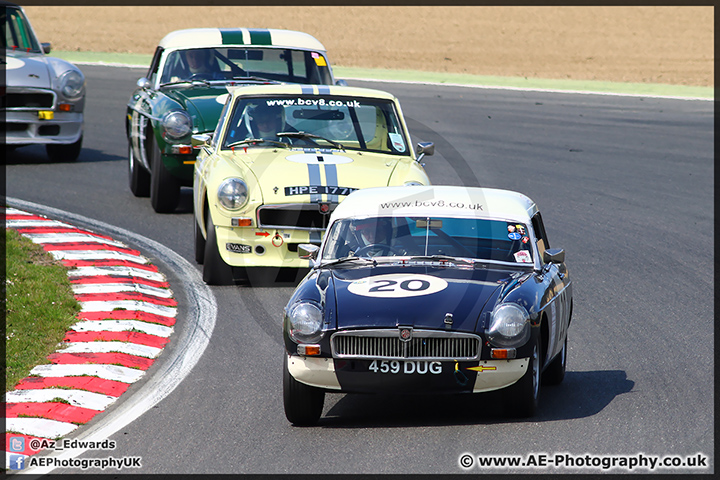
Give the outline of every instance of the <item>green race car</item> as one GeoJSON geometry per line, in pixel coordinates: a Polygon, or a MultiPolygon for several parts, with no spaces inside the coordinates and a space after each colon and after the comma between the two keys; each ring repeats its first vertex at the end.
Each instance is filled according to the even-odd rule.
{"type": "Polygon", "coordinates": [[[198,151],[192,148],[191,139],[192,134],[211,133],[215,131],[222,108],[230,92],[247,85],[289,83],[327,85],[345,82],[335,80],[323,46],[316,38],[301,32],[271,29],[244,29],[199,28],[175,31],[164,37],[156,50],[146,77],[140,79],[127,106],[126,127],[128,146],[129,187],[134,195],[140,197],[150,196],[152,206],[157,213],[170,213],[178,206],[181,186],[192,186],[194,162],[198,151]]]}

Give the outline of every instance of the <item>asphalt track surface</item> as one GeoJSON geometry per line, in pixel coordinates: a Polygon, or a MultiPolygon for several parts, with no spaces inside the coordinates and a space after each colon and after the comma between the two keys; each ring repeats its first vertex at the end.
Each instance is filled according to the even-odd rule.
{"type": "MultiPolygon", "coordinates": [[[[375,86],[399,96],[414,141],[435,141],[436,155],[425,160],[432,183],[506,188],[523,192],[536,201],[543,215],[551,246],[564,248],[574,284],[574,316],[569,332],[569,369],[563,385],[543,389],[539,416],[526,421],[503,418],[493,395],[474,396],[328,395],[320,425],[310,428],[292,427],[283,416],[281,384],[282,360],[281,313],[293,287],[211,287],[217,302],[217,320],[207,348],[185,380],[161,402],[110,437],[118,443],[114,451],[88,451],[79,458],[142,456],[142,473],[462,473],[459,456],[549,454],[634,456],[707,455],[708,469],[655,470],[665,473],[714,472],[714,393],[713,338],[714,331],[713,102],[670,99],[494,90],[352,81],[352,86],[375,86]]],[[[191,190],[184,190],[181,205],[173,215],[155,215],[148,199],[134,198],[128,188],[124,123],[125,104],[142,69],[82,66],[89,81],[84,148],[77,163],[48,163],[42,147],[25,147],[10,154],[6,161],[6,195],[85,216],[152,239],[193,263],[191,190]]],[[[527,468],[495,470],[474,465],[469,472],[602,473],[603,469],[527,468]]],[[[100,421],[111,418],[117,406],[96,417],[100,421]]],[[[162,355],[147,375],[162,368],[162,355]]],[[[185,299],[176,291],[181,313],[185,299]]],[[[182,312],[175,329],[183,329],[182,312]]]]}

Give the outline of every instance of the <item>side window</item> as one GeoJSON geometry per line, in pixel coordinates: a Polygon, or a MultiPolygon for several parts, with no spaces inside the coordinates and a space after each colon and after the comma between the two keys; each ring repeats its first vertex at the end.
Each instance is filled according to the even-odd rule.
{"type": "Polygon", "coordinates": [[[539,212],[533,216],[531,220],[534,231],[537,238],[537,242],[538,252],[542,260],[543,252],[550,247],[547,237],[541,215],[539,212]]]}
{"type": "Polygon", "coordinates": [[[230,109],[229,107],[232,102],[232,96],[228,94],[228,98],[224,106],[218,121],[215,131],[211,140],[211,146],[215,149],[219,141],[220,132],[225,122],[225,119],[230,109]]]}

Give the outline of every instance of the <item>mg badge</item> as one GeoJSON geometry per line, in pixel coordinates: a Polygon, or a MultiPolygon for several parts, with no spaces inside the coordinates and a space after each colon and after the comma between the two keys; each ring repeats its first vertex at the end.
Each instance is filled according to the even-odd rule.
{"type": "Polygon", "coordinates": [[[404,342],[408,342],[411,340],[412,336],[412,328],[405,327],[401,327],[399,331],[399,336],[400,340],[404,342]]]}

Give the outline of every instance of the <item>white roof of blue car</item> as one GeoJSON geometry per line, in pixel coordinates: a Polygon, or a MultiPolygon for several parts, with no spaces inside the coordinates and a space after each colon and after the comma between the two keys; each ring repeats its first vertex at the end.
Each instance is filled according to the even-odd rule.
{"type": "Polygon", "coordinates": [[[512,221],[529,224],[531,218],[538,210],[536,204],[526,196],[520,193],[501,189],[454,186],[398,186],[369,188],[355,191],[337,206],[332,215],[332,221],[342,218],[357,217],[400,216],[421,217],[425,216],[446,217],[482,218],[512,221]]]}
{"type": "Polygon", "coordinates": [[[174,31],[168,34],[160,41],[159,46],[167,50],[172,50],[189,48],[218,47],[226,45],[239,45],[275,48],[281,47],[325,52],[325,47],[314,37],[306,33],[296,31],[277,29],[220,28],[194,28],[174,31]]]}

